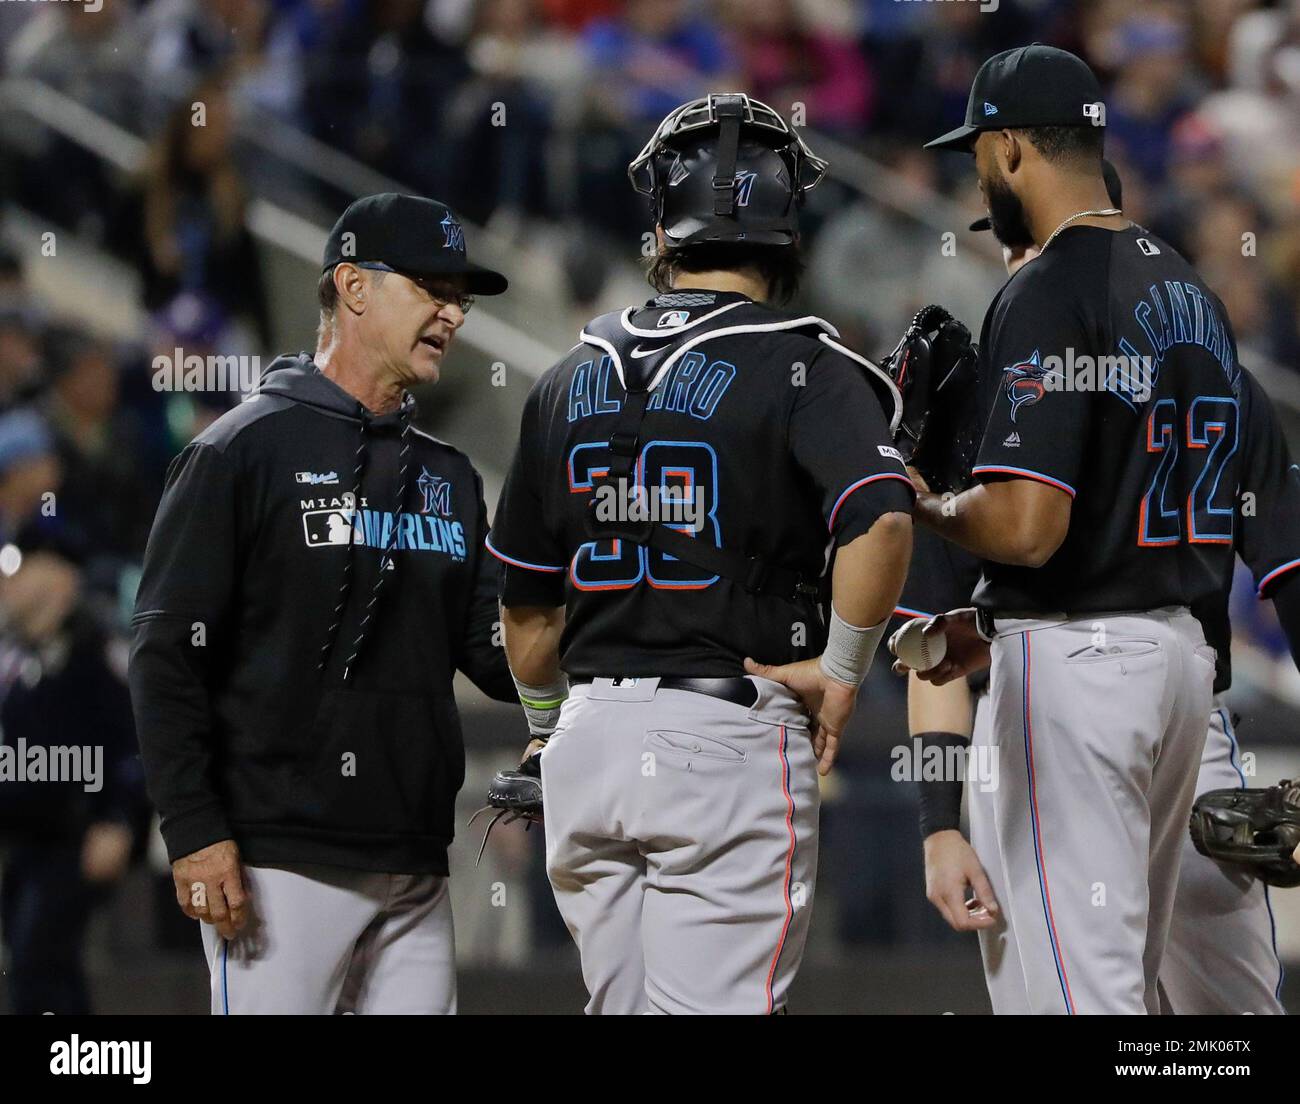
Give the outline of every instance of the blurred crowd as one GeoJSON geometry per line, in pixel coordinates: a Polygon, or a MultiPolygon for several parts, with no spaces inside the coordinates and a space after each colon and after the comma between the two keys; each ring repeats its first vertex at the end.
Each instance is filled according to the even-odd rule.
{"type": "MultiPolygon", "coordinates": [[[[827,139],[870,156],[920,208],[982,214],[970,166],[959,156],[922,152],[921,144],[961,119],[971,78],[984,58],[1006,47],[1042,40],[1083,54],[1107,88],[1107,151],[1124,181],[1126,213],[1185,252],[1228,306],[1244,356],[1300,366],[1300,0],[557,0],[85,0],[81,2],[0,4],[0,78],[39,81],[95,113],[68,134],[13,111],[0,120],[0,188],[8,202],[136,270],[145,329],[122,341],[56,315],[30,287],[35,254],[0,249],[0,729],[5,743],[82,743],[90,731],[106,747],[103,789],[0,786],[0,829],[7,839],[0,908],[14,1006],[77,1012],[87,1001],[77,957],[87,915],[144,844],[147,817],[122,679],[127,621],[143,547],[169,458],[232,400],[231,394],[157,392],[150,384],[154,353],[275,352],[265,258],[249,226],[250,205],[264,193],[291,209],[312,202],[334,214],[346,199],[292,159],[270,171],[280,134],[298,135],[458,208],[466,218],[525,248],[533,226],[561,227],[568,297],[580,307],[595,302],[611,267],[638,256],[647,213],[625,180],[626,165],[668,109],[707,90],[744,89],[827,139]],[[139,152],[129,166],[105,158],[97,142],[111,133],[139,152]]],[[[871,352],[920,304],[946,295],[936,242],[942,230],[967,231],[870,203],[852,181],[830,179],[810,197],[808,299],[871,352]]],[[[844,919],[846,940],[893,931],[886,916],[844,919]]],[[[977,321],[987,289],[953,288],[977,321]]],[[[845,847],[830,864],[875,861],[845,847]]],[[[896,802],[898,787],[886,786],[870,802],[896,802]]]]}
{"type": "MultiPolygon", "coordinates": [[[[1300,360],[1300,5],[1296,0],[954,0],[942,3],[913,0],[105,0],[95,14],[74,3],[0,8],[6,75],[33,77],[73,97],[149,144],[145,165],[125,182],[80,146],[52,135],[27,144],[11,183],[26,206],[98,237],[139,264],[151,311],[181,290],[200,291],[265,342],[266,306],[243,226],[249,179],[267,158],[265,145],[240,146],[271,122],[319,140],[399,182],[449,201],[471,221],[516,231],[535,219],[570,225],[570,291],[581,302],[596,296],[606,255],[629,256],[646,216],[624,179],[625,165],[667,109],[708,89],[743,88],[822,134],[866,152],[898,172],[918,196],[935,190],[977,209],[971,178],[959,156],[922,154],[918,146],[961,116],[970,79],[984,57],[1012,45],[1039,39],[1081,52],[1102,75],[1107,92],[1108,153],[1122,171],[1129,213],[1189,254],[1227,303],[1244,347],[1283,364],[1300,360]],[[206,104],[206,125],[192,126],[195,102],[206,104]]],[[[842,241],[895,246],[890,227],[851,190],[829,185],[811,206],[808,235],[814,252],[828,223],[841,244],[814,273],[814,285],[846,317],[860,301],[858,255],[842,241]]],[[[876,251],[877,266],[901,262],[876,251]]]]}

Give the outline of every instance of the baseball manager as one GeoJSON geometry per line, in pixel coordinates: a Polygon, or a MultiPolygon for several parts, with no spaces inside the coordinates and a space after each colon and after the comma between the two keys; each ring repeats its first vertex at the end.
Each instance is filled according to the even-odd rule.
{"type": "Polygon", "coordinates": [[[315,353],[277,358],[254,395],[206,429],[174,460],[148,545],[135,616],[130,682],[145,767],[184,913],[199,920],[212,977],[212,1010],[227,1013],[448,1013],[456,1010],[453,940],[446,876],[455,796],[463,779],[464,751],[451,678],[458,668],[494,698],[515,699],[503,653],[490,639],[496,612],[496,564],[482,552],[486,523],[481,479],[464,454],[415,428],[410,385],[433,382],[475,295],[505,292],[507,279],[468,261],[461,227],[450,210],[431,199],[383,193],[357,200],[329,234],[318,291],[322,321],[315,353]]]}

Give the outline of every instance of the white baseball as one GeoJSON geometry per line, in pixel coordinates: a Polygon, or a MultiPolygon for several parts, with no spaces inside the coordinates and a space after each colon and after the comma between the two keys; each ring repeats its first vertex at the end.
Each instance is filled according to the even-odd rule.
{"type": "Polygon", "coordinates": [[[917,672],[928,671],[942,661],[946,653],[946,635],[941,631],[926,635],[922,632],[929,621],[924,618],[914,618],[898,629],[889,641],[890,651],[908,667],[917,672]]]}

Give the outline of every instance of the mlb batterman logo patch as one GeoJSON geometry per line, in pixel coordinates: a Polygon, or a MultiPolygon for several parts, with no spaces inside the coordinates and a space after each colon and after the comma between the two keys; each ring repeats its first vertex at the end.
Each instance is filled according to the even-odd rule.
{"type": "Polygon", "coordinates": [[[1016,423],[1018,412],[1022,407],[1035,404],[1043,399],[1046,389],[1043,381],[1047,373],[1041,363],[1040,351],[1036,350],[1029,358],[1015,363],[1002,369],[1003,377],[1003,389],[1011,405],[1011,420],[1016,423]]]}

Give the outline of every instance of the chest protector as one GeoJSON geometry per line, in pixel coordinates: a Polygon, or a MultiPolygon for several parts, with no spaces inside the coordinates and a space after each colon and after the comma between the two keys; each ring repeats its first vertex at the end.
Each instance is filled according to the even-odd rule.
{"type": "MultiPolygon", "coordinates": [[[[716,300],[714,293],[677,292],[660,296],[652,307],[611,312],[593,319],[581,332],[581,342],[608,355],[625,393],[608,443],[610,462],[608,471],[592,480],[596,492],[609,485],[624,503],[642,445],[641,428],[653,392],[685,354],[721,337],[784,332],[798,333],[821,342],[860,365],[883,405],[893,435],[902,417],[902,401],[897,387],[881,368],[838,342],[839,332],[827,321],[812,315],[784,314],[748,300],[734,300],[710,310],[700,310],[716,300]],[[661,323],[649,328],[632,323],[634,313],[640,322],[654,317],[661,323]]],[[[587,506],[586,531],[591,540],[625,540],[654,549],[742,586],[747,593],[772,595],[787,600],[818,598],[825,575],[813,577],[754,556],[699,540],[658,520],[626,520],[633,510],[619,510],[620,520],[598,518],[596,493],[587,506]]]]}

